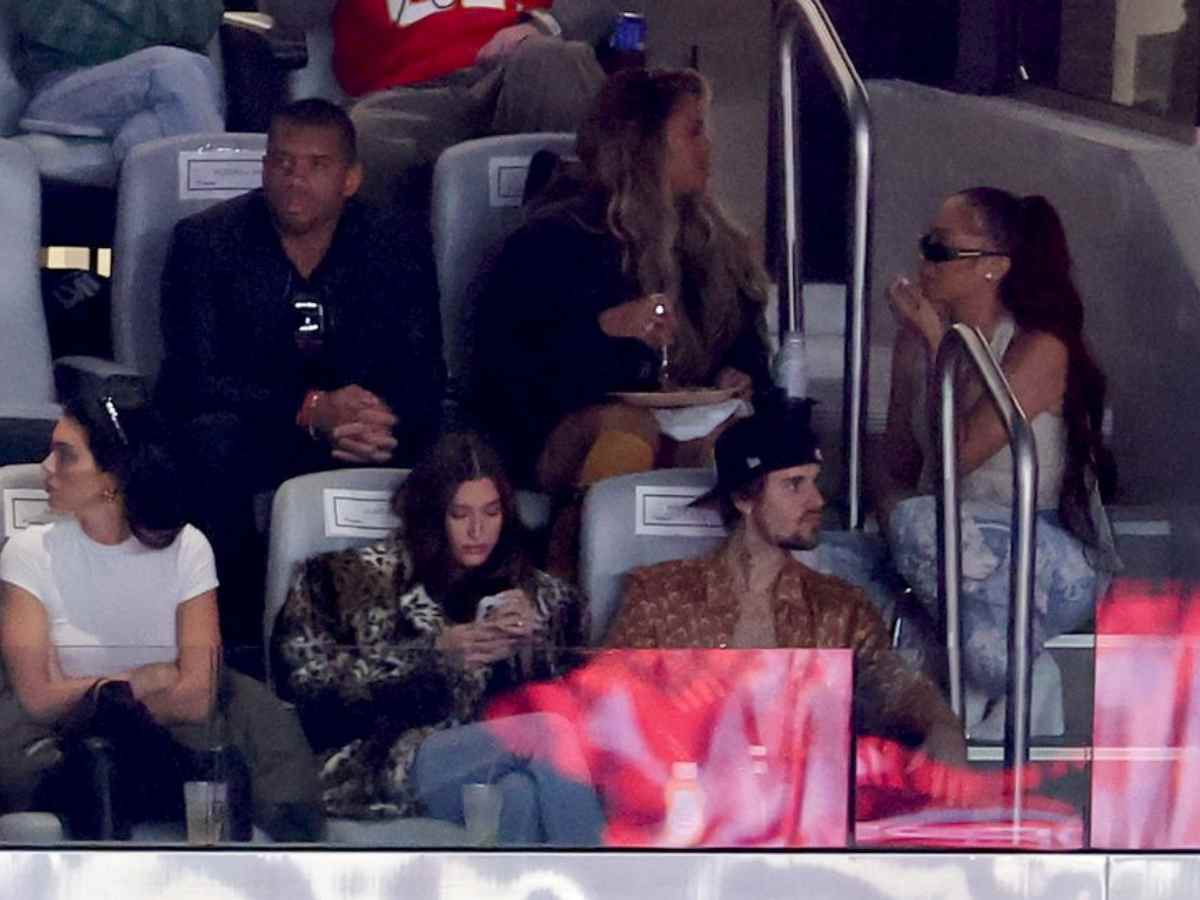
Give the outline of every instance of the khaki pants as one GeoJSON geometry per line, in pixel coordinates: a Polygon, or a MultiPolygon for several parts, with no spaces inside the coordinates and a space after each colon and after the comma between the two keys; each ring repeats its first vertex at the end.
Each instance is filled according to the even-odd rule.
{"type": "MultiPolygon", "coordinates": [[[[212,723],[176,726],[169,729],[176,741],[195,750],[212,745],[215,740],[226,740],[241,752],[251,773],[251,789],[255,823],[278,839],[295,839],[304,831],[311,840],[319,828],[319,793],[315,760],[293,709],[285,705],[260,682],[228,669],[222,675],[220,713],[212,723]]],[[[30,810],[35,793],[44,776],[62,760],[54,727],[31,721],[10,689],[0,693],[0,813],[30,810]]]]}
{"type": "Polygon", "coordinates": [[[538,36],[525,39],[508,58],[497,64],[474,66],[434,81],[394,88],[367,95],[355,103],[350,112],[358,134],[360,156],[365,168],[365,179],[360,195],[378,206],[399,207],[417,213],[428,209],[433,164],[444,149],[462,141],[490,135],[539,131],[575,131],[605,77],[589,45],[538,36]]]}

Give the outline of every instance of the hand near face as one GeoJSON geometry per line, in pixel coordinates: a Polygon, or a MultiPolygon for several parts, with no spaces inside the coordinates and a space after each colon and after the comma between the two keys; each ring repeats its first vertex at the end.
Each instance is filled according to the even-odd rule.
{"type": "Polygon", "coordinates": [[[678,328],[678,321],[674,303],[667,294],[655,293],[623,303],[605,310],[598,315],[598,322],[601,330],[610,337],[632,338],[641,341],[656,351],[664,346],[668,346],[674,341],[678,328]]]}
{"type": "Polygon", "coordinates": [[[890,306],[899,323],[924,338],[931,350],[935,352],[947,328],[946,323],[938,309],[924,294],[918,286],[904,276],[900,276],[892,281],[887,290],[887,298],[890,306]]]}

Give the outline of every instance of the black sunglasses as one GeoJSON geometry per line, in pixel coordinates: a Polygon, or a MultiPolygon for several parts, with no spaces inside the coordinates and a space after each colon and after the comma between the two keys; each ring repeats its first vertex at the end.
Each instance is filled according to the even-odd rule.
{"type": "Polygon", "coordinates": [[[1009,256],[1006,252],[981,249],[962,249],[949,246],[930,233],[922,236],[919,241],[919,250],[922,257],[927,261],[937,264],[967,258],[973,258],[999,256],[1009,256]]]}

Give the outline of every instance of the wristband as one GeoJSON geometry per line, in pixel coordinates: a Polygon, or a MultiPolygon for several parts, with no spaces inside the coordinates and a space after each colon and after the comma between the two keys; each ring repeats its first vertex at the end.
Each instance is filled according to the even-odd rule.
{"type": "Polygon", "coordinates": [[[316,440],[317,436],[314,419],[317,405],[323,395],[322,391],[314,389],[306,393],[296,417],[296,425],[306,429],[311,439],[316,440]]]}

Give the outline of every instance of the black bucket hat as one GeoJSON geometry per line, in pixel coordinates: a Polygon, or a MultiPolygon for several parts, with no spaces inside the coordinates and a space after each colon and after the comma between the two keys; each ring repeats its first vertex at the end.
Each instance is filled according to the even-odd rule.
{"type": "Polygon", "coordinates": [[[760,476],[782,469],[823,462],[818,438],[811,425],[814,400],[775,399],[750,416],[734,423],[717,439],[715,450],[717,484],[711,491],[693,501],[692,506],[710,506],[723,496],[728,496],[760,476]]]}

